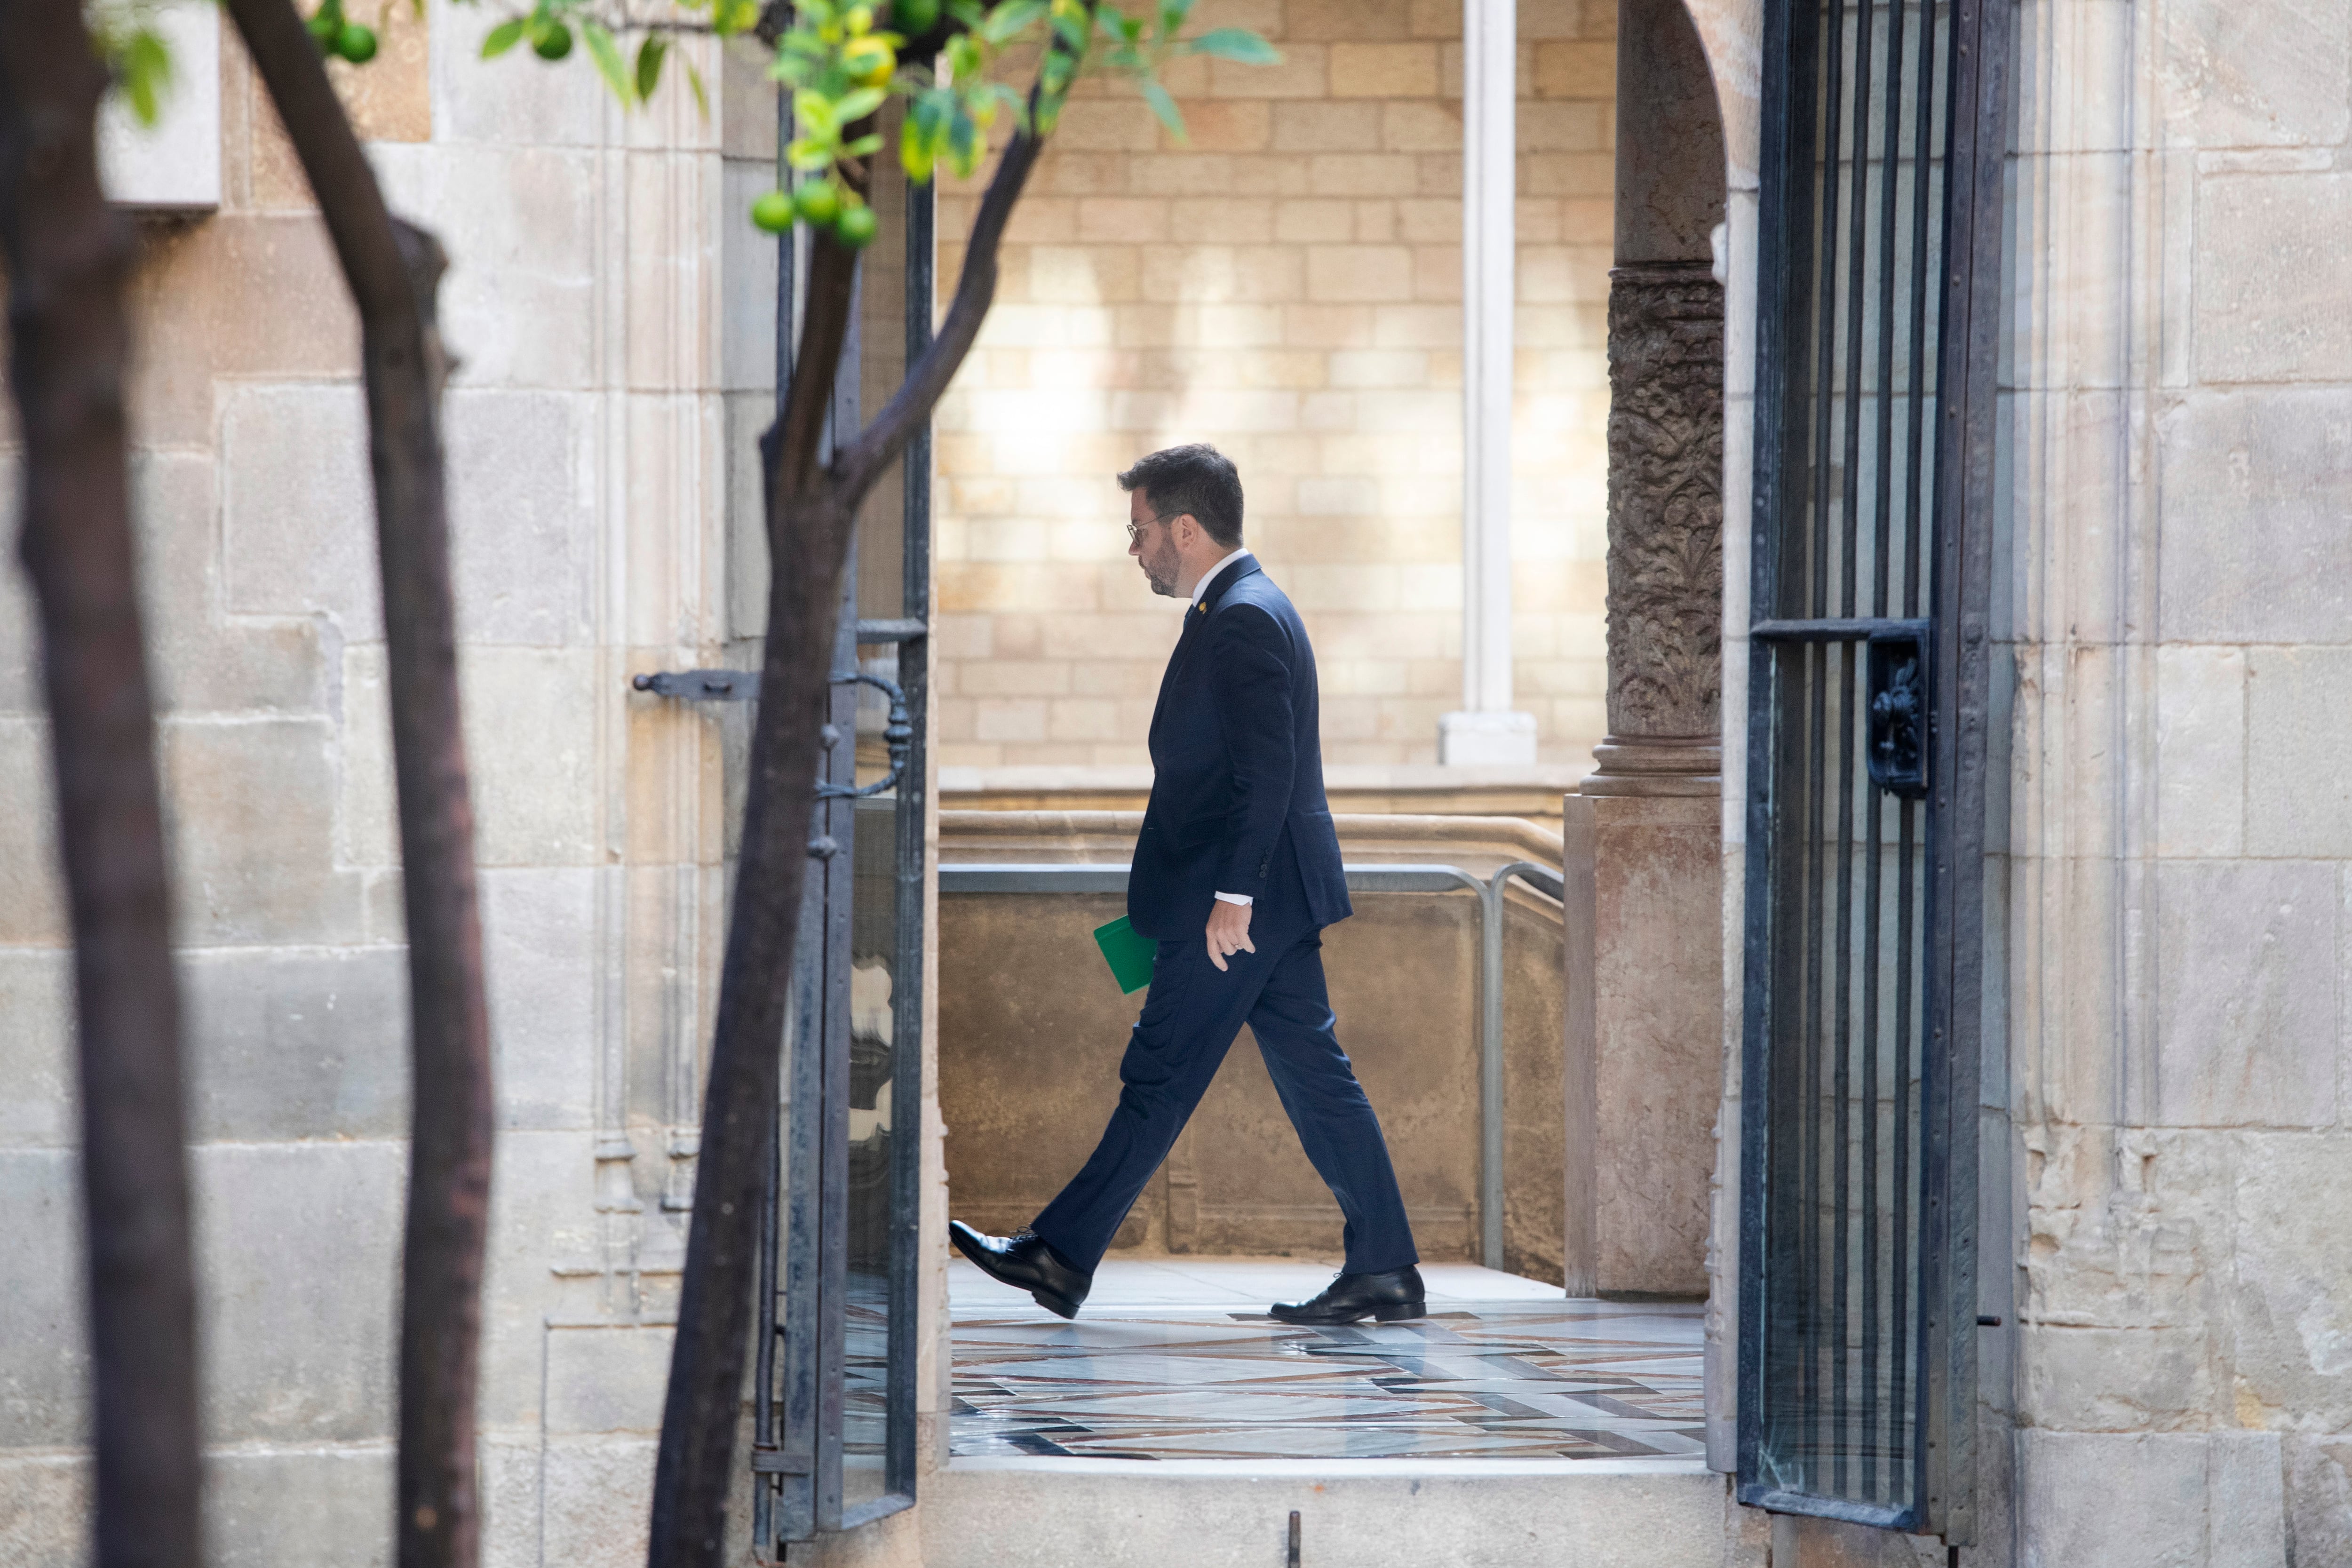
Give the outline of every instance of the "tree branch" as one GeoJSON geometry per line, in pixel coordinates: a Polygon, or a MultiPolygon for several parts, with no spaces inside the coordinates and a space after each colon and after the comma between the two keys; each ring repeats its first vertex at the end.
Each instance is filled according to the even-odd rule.
{"type": "Polygon", "coordinates": [[[1023,131],[1009,142],[977,214],[952,304],[936,336],[908,373],[901,385],[860,435],[838,454],[831,467],[834,479],[853,510],[930,413],[967,356],[991,308],[999,276],[998,261],[1003,232],[1043,146],[1042,141],[1023,131]]]}

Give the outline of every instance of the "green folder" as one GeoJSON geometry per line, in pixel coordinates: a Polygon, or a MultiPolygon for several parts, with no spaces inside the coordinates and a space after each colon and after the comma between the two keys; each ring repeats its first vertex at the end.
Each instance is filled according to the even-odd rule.
{"type": "Polygon", "coordinates": [[[1097,929],[1093,934],[1124,994],[1147,986],[1153,975],[1158,942],[1134,931],[1128,917],[1123,916],[1097,929]]]}

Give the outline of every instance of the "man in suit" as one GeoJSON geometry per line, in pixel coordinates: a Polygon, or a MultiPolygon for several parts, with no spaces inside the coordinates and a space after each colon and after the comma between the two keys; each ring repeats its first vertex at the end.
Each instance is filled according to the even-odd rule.
{"type": "Polygon", "coordinates": [[[952,1223],[955,1245],[982,1269],[1066,1318],[1086,1300],[1094,1270],[1136,1198],[1167,1154],[1245,1022],[1310,1161],[1336,1196],[1345,1219],[1345,1268],[1313,1300],[1271,1308],[1285,1321],[1330,1324],[1421,1317],[1425,1298],[1410,1228],[1378,1121],[1337,1039],[1320,959],[1320,930],[1351,913],[1320,764],[1317,679],[1313,653],[1297,612],[1242,544],[1243,489],[1232,461],[1205,445],[1154,452],[1118,478],[1129,498],[1129,546],[1156,594],[1192,601],[1161,685],[1149,738],[1156,774],[1129,878],[1129,914],[1134,930],[1159,942],[1153,977],[1121,1065],[1122,1095],[1097,1150],[1071,1183],[1024,1230],[1003,1239],[952,1223]]]}

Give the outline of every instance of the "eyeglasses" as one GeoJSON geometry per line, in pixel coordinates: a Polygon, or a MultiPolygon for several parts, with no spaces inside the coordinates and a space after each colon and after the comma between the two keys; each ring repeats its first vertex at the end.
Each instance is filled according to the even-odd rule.
{"type": "MultiPolygon", "coordinates": [[[[1126,526],[1126,532],[1131,548],[1139,542],[1144,525],[1130,521],[1126,526]]],[[[1160,523],[1166,521],[1157,516],[1148,516],[1146,523],[1160,523]]]]}

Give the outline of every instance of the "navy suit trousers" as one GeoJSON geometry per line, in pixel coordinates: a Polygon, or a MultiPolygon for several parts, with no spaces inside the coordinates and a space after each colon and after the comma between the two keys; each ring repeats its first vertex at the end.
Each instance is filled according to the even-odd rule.
{"type": "Polygon", "coordinates": [[[1337,1038],[1322,967],[1319,928],[1284,939],[1252,933],[1259,951],[1232,954],[1223,973],[1210,963],[1202,936],[1160,942],[1153,978],[1121,1064],[1122,1093],[1101,1142],[1081,1171],[1033,1223],[1034,1232],[1073,1266],[1090,1272],[1201,1100],[1244,1022],[1252,1028],[1272,1081],[1314,1167],[1335,1195],[1344,1216],[1347,1272],[1385,1272],[1418,1262],[1404,1209],[1378,1120],[1337,1038]]]}

